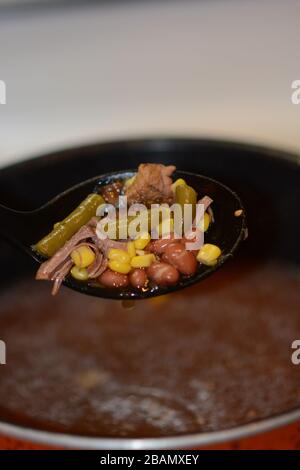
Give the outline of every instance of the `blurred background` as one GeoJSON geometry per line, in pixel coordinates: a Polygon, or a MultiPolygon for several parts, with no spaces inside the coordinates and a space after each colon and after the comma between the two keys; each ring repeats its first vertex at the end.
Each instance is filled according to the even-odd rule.
{"type": "Polygon", "coordinates": [[[291,82],[299,78],[300,1],[294,0],[165,0],[77,2],[0,0],[0,79],[5,81],[7,88],[7,105],[0,105],[0,166],[61,147],[106,139],[151,135],[194,135],[248,141],[294,150],[300,150],[300,107],[291,103],[291,82]]]}

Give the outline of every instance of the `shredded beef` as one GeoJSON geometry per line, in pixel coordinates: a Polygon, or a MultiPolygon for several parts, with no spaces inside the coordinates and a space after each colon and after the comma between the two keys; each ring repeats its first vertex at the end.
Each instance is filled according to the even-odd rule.
{"type": "Polygon", "coordinates": [[[93,228],[88,225],[85,225],[80,228],[78,232],[73,235],[70,240],[67,241],[62,248],[61,248],[48,260],[42,263],[36,275],[36,279],[41,280],[53,280],[53,276],[56,272],[68,258],[71,253],[78,244],[84,240],[93,237],[95,233],[93,228]]]}

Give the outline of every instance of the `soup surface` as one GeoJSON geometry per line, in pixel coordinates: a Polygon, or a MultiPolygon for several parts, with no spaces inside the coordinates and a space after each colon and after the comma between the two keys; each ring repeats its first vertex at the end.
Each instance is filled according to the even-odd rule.
{"type": "Polygon", "coordinates": [[[63,288],[59,297],[50,299],[48,285],[25,279],[4,289],[0,295],[0,336],[7,344],[7,364],[0,367],[0,419],[33,427],[83,435],[127,437],[172,435],[217,430],[234,426],[289,410],[300,405],[300,367],[291,363],[291,343],[300,337],[300,272],[296,268],[272,262],[254,262],[240,256],[210,278],[193,287],[168,296],[135,302],[134,308],[124,308],[120,302],[88,297],[63,288]]]}

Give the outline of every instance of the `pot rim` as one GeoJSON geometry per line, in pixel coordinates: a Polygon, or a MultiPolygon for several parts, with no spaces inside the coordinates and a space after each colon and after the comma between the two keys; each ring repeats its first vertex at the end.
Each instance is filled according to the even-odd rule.
{"type": "Polygon", "coordinates": [[[51,432],[49,431],[42,431],[30,428],[15,425],[4,422],[0,422],[0,433],[19,439],[49,446],[56,446],[74,449],[107,450],[132,450],[161,449],[190,448],[196,446],[203,446],[216,444],[251,436],[259,433],[268,431],[294,422],[300,419],[300,409],[295,409],[292,411],[272,416],[271,418],[263,418],[258,421],[218,431],[204,432],[169,437],[141,438],[118,438],[110,437],[102,438],[51,432]]]}
{"type": "Polygon", "coordinates": [[[203,145],[228,149],[233,148],[236,150],[249,151],[255,154],[263,154],[265,158],[281,160],[300,166],[300,153],[287,149],[279,147],[273,147],[270,145],[259,144],[238,140],[234,140],[223,138],[208,137],[199,135],[179,134],[175,136],[171,134],[154,135],[150,135],[126,137],[108,138],[100,141],[96,140],[91,140],[83,143],[82,145],[74,144],[67,145],[63,147],[54,148],[48,152],[36,153],[32,155],[26,155],[18,161],[0,167],[0,173],[4,170],[11,170],[16,167],[20,168],[35,163],[47,164],[47,160],[54,157],[59,158],[66,157],[75,151],[80,152],[92,149],[98,147],[105,149],[122,146],[126,146],[131,147],[144,145],[159,150],[166,150],[175,144],[179,144],[183,145],[188,144],[203,144],[203,145]]]}

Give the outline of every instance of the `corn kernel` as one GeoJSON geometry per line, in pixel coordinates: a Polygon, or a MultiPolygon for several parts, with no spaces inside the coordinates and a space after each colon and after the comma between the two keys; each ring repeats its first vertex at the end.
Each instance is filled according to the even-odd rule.
{"type": "Polygon", "coordinates": [[[131,241],[127,243],[127,249],[130,259],[134,257],[136,254],[136,250],[134,241],[131,241]]]}
{"type": "Polygon", "coordinates": [[[139,250],[143,250],[148,244],[150,242],[151,238],[150,234],[148,232],[144,232],[134,241],[135,247],[135,248],[139,250]]]}
{"type": "Polygon", "coordinates": [[[129,264],[130,262],[130,258],[129,253],[124,250],[120,249],[113,248],[109,249],[107,255],[109,260],[115,260],[121,263],[129,264]]]}
{"type": "Polygon", "coordinates": [[[208,230],[211,220],[211,219],[210,215],[206,212],[205,212],[203,217],[197,226],[201,231],[206,232],[208,230]]]}
{"type": "Polygon", "coordinates": [[[73,266],[71,270],[71,273],[72,277],[78,280],[83,281],[87,280],[89,276],[87,270],[84,268],[81,269],[76,266],[73,266]]]}
{"type": "Polygon", "coordinates": [[[178,179],[173,183],[171,187],[173,192],[175,192],[177,187],[181,185],[186,185],[186,183],[184,179],[180,178],[178,179]]]}
{"type": "Polygon", "coordinates": [[[130,264],[121,262],[115,259],[113,260],[109,260],[108,263],[108,267],[113,271],[123,274],[127,274],[130,272],[131,268],[130,264]]]}
{"type": "Polygon", "coordinates": [[[146,251],[144,250],[136,250],[136,255],[140,255],[139,256],[147,254],[146,253],[146,251]]]}
{"type": "Polygon", "coordinates": [[[125,181],[124,185],[126,189],[132,185],[136,177],[136,175],[133,175],[133,176],[125,181]]]}
{"type": "Polygon", "coordinates": [[[219,247],[215,245],[211,244],[204,244],[199,251],[197,255],[197,260],[202,263],[209,266],[216,264],[217,260],[221,254],[221,251],[219,247]]]}
{"type": "Polygon", "coordinates": [[[137,256],[133,257],[131,260],[131,266],[134,268],[144,268],[148,267],[154,262],[156,258],[155,258],[154,254],[145,254],[147,255],[137,256]]]}
{"type": "Polygon", "coordinates": [[[95,259],[95,254],[93,250],[89,247],[84,245],[74,249],[71,254],[71,258],[76,266],[81,269],[87,267],[93,263],[95,259]]]}

